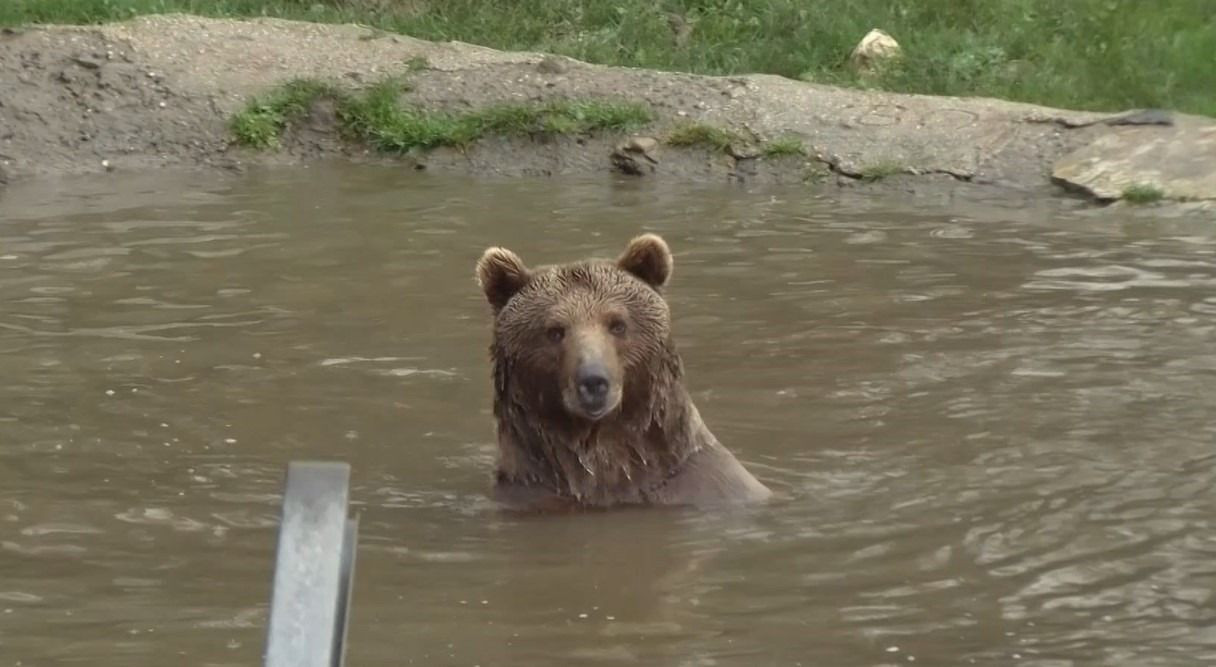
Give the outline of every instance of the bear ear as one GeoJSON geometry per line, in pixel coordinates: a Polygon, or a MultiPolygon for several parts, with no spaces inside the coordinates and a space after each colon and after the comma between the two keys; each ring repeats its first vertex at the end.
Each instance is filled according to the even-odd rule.
{"type": "Polygon", "coordinates": [[[673,259],[670,249],[664,240],[656,234],[649,233],[635,237],[617,261],[618,267],[640,279],[656,289],[662,288],[669,280],[673,270],[673,259]]]}
{"type": "Polygon", "coordinates": [[[519,256],[509,250],[499,247],[491,247],[486,250],[478,261],[476,268],[477,280],[495,313],[502,309],[513,296],[529,282],[531,274],[519,256]]]}

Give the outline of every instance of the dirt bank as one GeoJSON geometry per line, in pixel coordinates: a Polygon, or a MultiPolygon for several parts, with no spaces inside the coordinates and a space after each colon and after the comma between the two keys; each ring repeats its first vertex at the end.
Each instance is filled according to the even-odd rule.
{"type": "MultiPolygon", "coordinates": [[[[1212,128],[1210,120],[1171,116],[1167,122],[1114,126],[1102,121],[1111,115],[1071,112],[985,99],[939,98],[831,88],[766,75],[711,77],[599,66],[532,53],[507,53],[460,43],[434,43],[353,26],[324,25],[269,19],[237,21],[168,14],[94,28],[48,27],[6,32],[0,42],[0,180],[52,174],[208,165],[232,169],[258,162],[308,159],[335,153],[361,159],[384,159],[338,141],[333,120],[320,110],[288,134],[280,151],[264,153],[236,146],[226,123],[251,97],[293,77],[317,77],[357,86],[394,74],[410,73],[409,101],[434,109],[465,110],[502,102],[546,101],[559,98],[612,97],[648,103],[659,119],[643,133],[660,139],[676,124],[693,121],[730,129],[755,146],[780,137],[799,137],[808,155],[763,158],[746,145],[729,149],[659,147],[650,178],[823,181],[851,184],[896,175],[924,180],[1045,191],[1065,184],[1109,199],[1117,184],[1100,191],[1052,172],[1073,155],[1085,155],[1085,174],[1110,175],[1094,166],[1093,147],[1117,132],[1127,141],[1147,141],[1171,132],[1183,143],[1212,128]]],[[[409,158],[418,167],[513,175],[610,172],[619,167],[610,156],[623,136],[534,139],[489,138],[464,151],[442,149],[409,158]]],[[[1187,198],[1204,199],[1203,181],[1187,198]]]]}

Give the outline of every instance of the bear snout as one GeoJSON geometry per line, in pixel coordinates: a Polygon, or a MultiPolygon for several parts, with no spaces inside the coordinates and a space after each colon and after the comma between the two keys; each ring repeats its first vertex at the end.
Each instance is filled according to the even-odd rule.
{"type": "Polygon", "coordinates": [[[574,374],[572,391],[566,394],[567,408],[572,412],[588,419],[596,420],[606,415],[615,408],[620,398],[620,386],[615,383],[607,366],[600,360],[585,360],[577,366],[574,374]]]}
{"type": "Polygon", "coordinates": [[[611,383],[603,364],[594,363],[580,365],[576,374],[576,382],[580,401],[588,408],[597,407],[606,401],[611,383]]]}

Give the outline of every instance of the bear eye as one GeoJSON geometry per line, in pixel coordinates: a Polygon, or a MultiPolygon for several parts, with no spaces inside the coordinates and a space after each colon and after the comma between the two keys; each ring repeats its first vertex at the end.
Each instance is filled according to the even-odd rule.
{"type": "Polygon", "coordinates": [[[626,324],[623,320],[615,319],[609,325],[609,331],[614,335],[621,336],[625,334],[627,329],[626,324]]]}
{"type": "Polygon", "coordinates": [[[546,335],[549,340],[555,343],[563,340],[565,333],[564,327],[557,325],[549,327],[546,331],[546,335]]]}

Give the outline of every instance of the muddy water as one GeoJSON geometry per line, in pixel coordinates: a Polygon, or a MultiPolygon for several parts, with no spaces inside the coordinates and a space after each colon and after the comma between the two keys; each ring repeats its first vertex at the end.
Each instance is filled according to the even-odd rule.
{"type": "Polygon", "coordinates": [[[26,185],[0,194],[0,614],[0,665],[257,665],[262,647],[282,471],[291,459],[330,457],[350,461],[362,529],[349,665],[1198,665],[1216,661],[1216,226],[1071,214],[1044,205],[715,188],[657,190],[640,183],[474,182],[348,166],[225,177],[130,177],[26,185]],[[492,455],[486,309],[472,281],[472,264],[485,245],[503,243],[535,262],[614,252],[642,227],[665,234],[678,254],[671,298],[694,397],[715,433],[783,497],[771,507],[733,512],[635,511],[550,519],[518,519],[497,514],[484,496],[492,455]]]}

